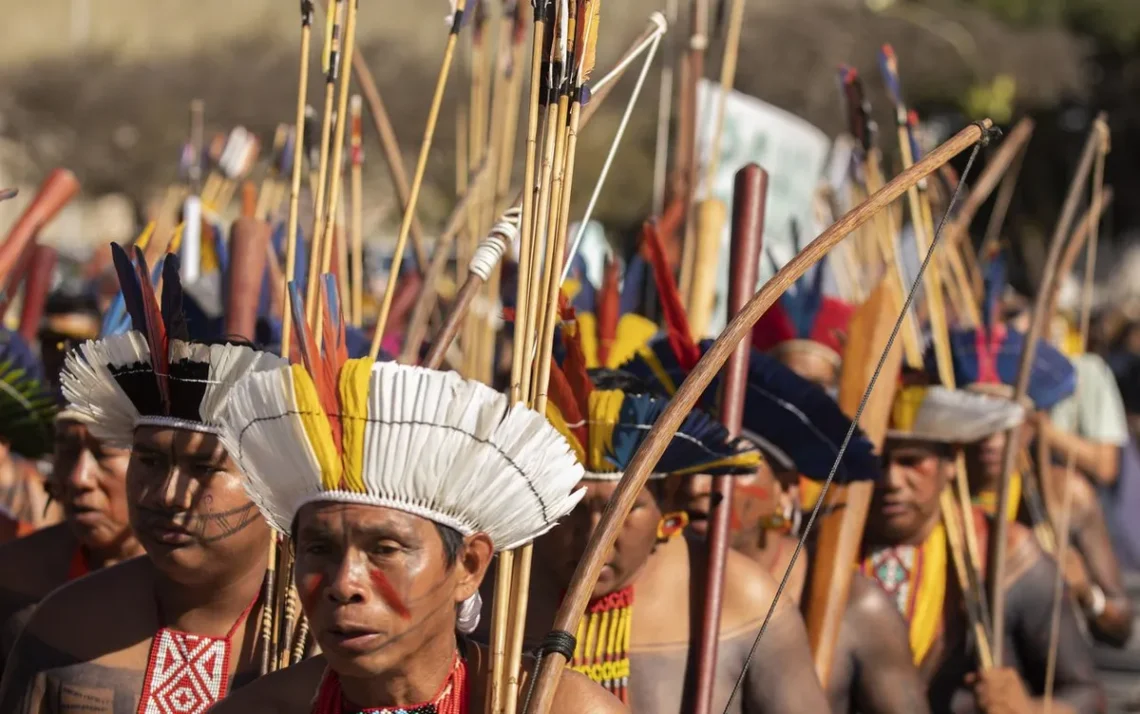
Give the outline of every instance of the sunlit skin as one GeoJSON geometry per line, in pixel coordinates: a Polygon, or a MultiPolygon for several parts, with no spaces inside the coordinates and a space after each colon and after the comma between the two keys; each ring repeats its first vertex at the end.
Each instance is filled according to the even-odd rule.
{"type": "MultiPolygon", "coordinates": [[[[587,481],[582,484],[587,493],[572,513],[563,519],[557,527],[536,541],[534,551],[534,565],[536,576],[548,578],[562,588],[568,586],[591,534],[598,524],[609,500],[617,486],[617,481],[587,481]]],[[[633,507],[625,520],[597,581],[592,597],[601,597],[633,583],[647,562],[657,543],[657,530],[662,514],[657,501],[646,486],[638,494],[633,507]]]]}
{"type": "MultiPolygon", "coordinates": [[[[764,461],[754,473],[733,477],[733,491],[730,521],[734,549],[756,560],[765,549],[768,522],[783,512],[782,487],[769,463],[764,461]]],[[[707,475],[669,479],[666,499],[671,509],[688,511],[692,520],[688,528],[702,536],[708,532],[714,478],[707,475]]]]}
{"type": "Polygon", "coordinates": [[[884,447],[885,476],[876,486],[866,527],[868,540],[871,544],[892,545],[920,545],[935,527],[940,514],[938,497],[950,478],[950,447],[935,443],[888,441],[884,447]]]}
{"type": "Polygon", "coordinates": [[[296,582],[311,629],[330,667],[338,673],[345,696],[358,707],[405,706],[429,700],[446,679],[456,645],[456,607],[477,591],[493,555],[493,545],[487,535],[479,533],[464,538],[454,564],[448,566],[443,541],[437,528],[431,521],[396,510],[374,506],[319,502],[303,506],[296,519],[296,582]]]}
{"type": "Polygon", "coordinates": [[[823,352],[827,348],[811,349],[806,349],[802,347],[788,347],[773,354],[786,366],[801,377],[826,389],[838,387],[839,369],[836,361],[823,352]]]}
{"type": "Polygon", "coordinates": [[[130,521],[138,538],[157,568],[173,581],[185,585],[198,585],[235,579],[248,573],[254,564],[265,562],[271,531],[245,490],[242,473],[214,435],[170,428],[140,427],[135,434],[133,452],[127,474],[127,494],[130,510],[130,521]]]}
{"type": "Polygon", "coordinates": [[[92,568],[142,554],[142,549],[131,530],[126,489],[126,478],[131,456],[130,449],[112,448],[92,436],[86,426],[76,421],[60,420],[55,426],[54,467],[50,485],[53,496],[63,507],[68,525],[83,548],[92,568]]]}
{"type": "MultiPolygon", "coordinates": [[[[971,492],[976,493],[996,490],[1002,475],[1006,432],[1000,431],[980,441],[969,445],[965,449],[968,478],[971,492]]],[[[1034,434],[1031,424],[1027,422],[1017,429],[1024,449],[1028,447],[1032,441],[1034,434]]]]}

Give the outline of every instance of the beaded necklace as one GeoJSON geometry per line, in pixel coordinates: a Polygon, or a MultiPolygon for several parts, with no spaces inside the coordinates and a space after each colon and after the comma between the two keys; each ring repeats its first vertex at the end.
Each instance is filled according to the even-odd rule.
{"type": "Polygon", "coordinates": [[[450,674],[437,695],[427,702],[414,705],[360,709],[350,708],[345,700],[338,675],[331,668],[326,668],[311,714],[467,714],[469,699],[466,662],[457,652],[450,674]]]}
{"type": "Polygon", "coordinates": [[[584,674],[619,698],[624,703],[628,703],[628,688],[630,673],[630,662],[629,655],[632,621],[633,587],[629,586],[595,600],[588,606],[586,616],[579,624],[574,655],[569,665],[572,669],[584,674]]]}
{"type": "Polygon", "coordinates": [[[261,589],[241,614],[225,636],[221,638],[194,634],[163,627],[154,636],[148,660],[142,692],[136,714],[204,714],[227,695],[229,684],[229,670],[232,651],[232,638],[259,599],[261,589]]]}

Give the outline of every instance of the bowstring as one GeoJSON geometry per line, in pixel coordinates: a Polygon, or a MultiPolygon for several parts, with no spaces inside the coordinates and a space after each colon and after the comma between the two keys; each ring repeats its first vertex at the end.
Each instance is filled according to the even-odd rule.
{"type": "Polygon", "coordinates": [[[982,138],[975,144],[945,212],[941,218],[930,247],[923,260],[882,353],[839,450],[794,551],[773,599],[724,708],[724,714],[728,713],[731,704],[741,687],[756,651],[769,625],[778,604],[790,580],[791,574],[824,502],[828,491],[857,428],[858,423],[902,326],[908,315],[922,279],[940,241],[945,226],[959,199],[980,149],[989,142],[990,130],[978,123],[982,130],[982,138]]]}

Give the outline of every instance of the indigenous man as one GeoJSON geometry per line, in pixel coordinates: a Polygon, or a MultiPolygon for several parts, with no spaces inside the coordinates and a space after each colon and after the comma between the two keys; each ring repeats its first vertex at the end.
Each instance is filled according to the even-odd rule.
{"type": "MultiPolygon", "coordinates": [[[[571,492],[582,474],[564,441],[542,416],[519,405],[508,409],[506,397],[483,384],[449,373],[358,358],[338,364],[334,355],[310,364],[311,373],[296,365],[246,379],[232,399],[226,417],[226,442],[249,474],[249,490],[273,525],[295,538],[297,584],[305,614],[323,654],[263,678],[217,707],[216,714],[346,714],[364,711],[445,714],[484,712],[483,680],[488,671],[487,651],[465,639],[480,617],[479,587],[495,550],[517,547],[552,527],[583,495],[571,492]]],[[[585,678],[570,672],[562,678],[553,709],[560,714],[622,711],[619,702],[585,678]]],[[[313,359],[316,347],[301,350],[313,359]]]]}
{"type": "MultiPolygon", "coordinates": [[[[202,714],[236,685],[255,676],[256,623],[270,543],[270,530],[243,489],[243,476],[219,442],[217,414],[239,376],[282,364],[280,358],[239,345],[188,342],[180,312],[177,261],[168,255],[164,277],[163,315],[148,281],[138,281],[125,253],[115,255],[135,331],[87,343],[68,356],[61,382],[72,408],[86,419],[93,436],[115,448],[133,447],[125,482],[131,525],[147,556],[104,569],[54,592],[40,604],[12,651],[0,690],[0,712],[202,714]]],[[[144,264],[137,273],[149,276],[144,264]]]]}
{"type": "Polygon", "coordinates": [[[78,412],[66,410],[57,415],[55,427],[55,448],[51,488],[54,497],[63,507],[65,522],[41,530],[0,548],[0,618],[6,623],[0,633],[0,674],[5,659],[35,604],[61,585],[88,573],[144,553],[130,527],[125,486],[130,450],[111,446],[95,438],[78,412]]]}
{"type": "Polygon", "coordinates": [[[38,331],[41,355],[47,380],[58,391],[59,376],[63,367],[65,355],[73,348],[84,341],[97,338],[101,331],[102,320],[97,298],[93,293],[87,291],[76,293],[58,291],[49,295],[45,303],[43,320],[38,331]]]}
{"type": "MultiPolygon", "coordinates": [[[[750,443],[730,439],[725,428],[696,410],[684,422],[656,467],[658,472],[638,496],[597,583],[585,620],[579,626],[577,650],[571,664],[626,700],[634,711],[658,714],[691,710],[693,691],[688,672],[695,660],[695,638],[707,568],[707,546],[684,533],[685,513],[665,513],[664,476],[703,473],[740,473],[755,470],[760,457],[750,443]]],[[[667,403],[663,398],[594,386],[570,348],[562,369],[553,367],[548,416],[569,439],[585,468],[586,496],[564,524],[536,542],[527,629],[528,640],[536,642],[543,636],[588,540],[626,465],[667,403]]],[[[827,703],[813,670],[803,625],[791,598],[779,603],[750,665],[747,657],[776,593],[776,582],[760,565],[730,550],[726,564],[718,662],[713,695],[713,710],[733,712],[826,712],[827,703]],[[745,684],[730,700],[736,681],[743,675],[745,684]]]]}
{"type": "MultiPolygon", "coordinates": [[[[1016,425],[1023,418],[1022,408],[1007,399],[933,386],[903,386],[895,400],[892,425],[884,449],[887,477],[877,486],[867,524],[864,572],[877,580],[907,619],[913,656],[929,686],[928,695],[932,711],[959,714],[978,710],[987,714],[1039,711],[1044,691],[1053,604],[1054,563],[1042,552],[1027,528],[1011,523],[1005,571],[1005,631],[1000,633],[1008,659],[995,669],[974,673],[973,646],[962,606],[964,596],[952,576],[950,546],[940,510],[940,496],[950,479],[956,448],[1016,425]]],[[[1062,607],[1053,696],[1053,712],[1103,712],[1103,701],[1091,660],[1072,612],[1062,607]]],[[[975,510],[981,552],[985,554],[990,522],[975,510]]]]}
{"type": "MultiPolygon", "coordinates": [[[[1053,509],[1059,509],[1064,487],[1073,489],[1073,508],[1068,537],[1075,547],[1062,565],[1073,594],[1082,608],[1092,632],[1107,642],[1123,646],[1130,637],[1132,625],[1132,610],[1099,503],[1088,481],[1081,476],[1065,474],[1065,467],[1046,459],[1046,463],[1037,464],[1038,476],[1045,490],[1054,492],[1053,509]]],[[[1025,338],[1023,334],[999,324],[989,329],[981,338],[976,330],[958,330],[950,335],[956,378],[970,390],[1011,397],[1025,338]]],[[[1072,394],[1076,388],[1076,374],[1071,363],[1045,340],[1039,340],[1028,391],[1030,417],[1019,433],[1025,448],[1047,428],[1039,426],[1048,422],[1047,411],[1072,394]]],[[[966,447],[966,459],[972,492],[980,495],[982,504],[992,513],[1002,472],[1006,433],[998,432],[966,447]]],[[[1011,477],[1009,519],[1017,516],[1026,474],[1014,473],[1011,477]]],[[[1048,513],[1036,513],[1034,517],[1044,520],[1048,513]]]]}
{"type": "MultiPolygon", "coordinates": [[[[754,351],[750,357],[748,390],[745,399],[743,436],[756,444],[768,458],[755,472],[734,479],[731,519],[734,549],[765,567],[778,580],[792,566],[785,595],[801,601],[810,559],[806,551],[791,565],[798,540],[788,533],[788,525],[798,522],[799,503],[789,501],[796,514],[785,516],[779,494],[802,474],[818,482],[826,480],[851,423],[826,393],[772,358],[754,351]]],[[[865,576],[855,576],[837,644],[836,662],[826,686],[833,714],[856,710],[869,714],[877,712],[926,712],[925,688],[912,661],[906,629],[891,601],[865,576]]],[[[670,395],[687,375],[666,338],[658,338],[623,368],[653,381],[655,389],[670,395]]],[[[691,529],[703,533],[711,510],[712,477],[704,474],[676,480],[678,506],[692,518],[691,529]]],[[[881,472],[871,444],[858,431],[845,452],[836,475],[837,482],[877,478],[881,472]]],[[[719,386],[714,382],[706,392],[704,403],[714,402],[719,386]]]]}
{"type": "Polygon", "coordinates": [[[0,517],[0,543],[59,521],[61,515],[58,507],[50,504],[44,477],[36,467],[35,461],[51,452],[52,423],[56,410],[56,402],[45,379],[39,360],[18,333],[0,327],[0,380],[5,386],[0,392],[0,517]]]}

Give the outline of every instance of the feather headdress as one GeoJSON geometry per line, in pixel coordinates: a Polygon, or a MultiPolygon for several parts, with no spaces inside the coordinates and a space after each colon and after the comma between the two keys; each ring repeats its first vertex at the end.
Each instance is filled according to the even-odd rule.
{"type": "Polygon", "coordinates": [[[36,459],[51,451],[53,440],[52,426],[57,408],[56,398],[44,377],[41,363],[21,336],[16,332],[0,328],[0,438],[7,443],[12,451],[26,458],[36,459]]]}
{"type": "MultiPolygon", "coordinates": [[[[828,395],[775,360],[753,350],[750,360],[748,392],[746,396],[743,426],[749,439],[786,468],[793,468],[809,479],[825,480],[851,423],[828,395]]],[[[644,249],[650,257],[656,286],[666,319],[666,335],[650,342],[619,368],[649,382],[661,394],[671,397],[711,344],[711,339],[697,344],[692,338],[674,279],[665,260],[663,247],[655,226],[648,223],[642,233],[644,249]]],[[[880,473],[879,461],[870,442],[858,430],[844,454],[837,476],[842,481],[877,479],[880,473]]],[[[720,386],[719,376],[710,385],[698,403],[701,408],[715,414],[720,386]]],[[[821,285],[816,285],[814,292],[822,301],[821,285]]],[[[838,349],[842,341],[836,340],[833,345],[838,349]]],[[[843,322],[845,332],[849,313],[843,322]]],[[[789,327],[789,334],[800,334],[789,327]]]]}
{"type": "MultiPolygon", "coordinates": [[[[787,470],[794,470],[811,480],[821,481],[827,478],[851,423],[832,398],[819,386],[801,377],[774,358],[753,350],[750,357],[743,421],[743,434],[787,470]]],[[[653,385],[656,391],[671,397],[688,375],[666,340],[658,337],[621,369],[653,385]]],[[[877,480],[880,475],[880,462],[870,442],[858,427],[836,472],[836,481],[877,480]]],[[[719,375],[709,386],[697,404],[702,408],[716,413],[720,382],[719,375]]],[[[699,344],[702,353],[712,345],[712,339],[699,344]]]]}
{"type": "Polygon", "coordinates": [[[163,293],[160,307],[142,251],[137,250],[134,263],[118,245],[111,246],[120,284],[122,297],[134,330],[84,343],[67,356],[60,382],[71,412],[83,418],[96,437],[116,446],[130,446],[137,426],[163,426],[216,434],[221,411],[235,382],[248,373],[270,369],[285,363],[277,356],[236,344],[207,344],[191,341],[183,312],[183,297],[177,256],[168,255],[162,266],[163,293]]]}
{"type": "Polygon", "coordinates": [[[656,323],[635,311],[648,267],[644,259],[637,255],[629,261],[623,278],[619,281],[617,262],[607,258],[601,287],[592,286],[587,276],[580,254],[572,265],[570,275],[563,288],[575,311],[580,343],[588,368],[615,368],[627,360],[659,331],[656,323]]]}
{"type": "Polygon", "coordinates": [[[920,441],[956,444],[970,444],[1014,427],[1024,421],[1025,411],[1022,406],[1010,400],[963,390],[950,389],[940,386],[916,386],[900,386],[893,404],[888,438],[895,440],[920,441]]]}
{"type": "MultiPolygon", "coordinates": [[[[668,403],[668,399],[648,393],[635,393],[621,389],[599,388],[588,372],[575,330],[572,326],[563,332],[567,353],[562,365],[552,364],[547,417],[569,442],[579,460],[586,469],[585,479],[609,481],[618,480],[668,403]]],[[[685,419],[657,464],[652,478],[662,478],[672,475],[710,474],[714,475],[750,473],[761,463],[760,453],[748,442],[731,438],[726,428],[706,413],[694,409],[685,419]]]]}
{"type": "MultiPolygon", "coordinates": [[[[582,473],[565,440],[537,413],[520,405],[510,406],[506,396],[477,381],[463,379],[459,374],[366,359],[348,359],[335,285],[324,276],[324,345],[320,351],[301,318],[297,320],[300,363],[247,376],[231,395],[224,416],[223,442],[248,476],[247,488],[270,524],[288,534],[300,508],[312,502],[345,502],[397,509],[452,528],[465,535],[484,531],[499,551],[515,548],[546,532],[582,498],[573,491],[582,473]]],[[[292,309],[304,315],[298,292],[293,289],[292,309]]]]}
{"type": "MultiPolygon", "coordinates": [[[[990,392],[1000,396],[1012,397],[1012,386],[1016,381],[1026,336],[1002,323],[998,311],[1000,295],[1006,289],[1005,264],[1003,255],[995,254],[986,268],[985,287],[985,324],[979,328],[955,329],[950,332],[950,345],[956,381],[960,385],[968,385],[972,390],[990,392]]],[[[1047,410],[1072,394],[1076,388],[1076,372],[1072,363],[1047,340],[1039,338],[1031,369],[1027,396],[1037,410],[1047,410]]],[[[926,355],[927,370],[934,374],[935,357],[932,351],[926,355]]]]}
{"type": "Polygon", "coordinates": [[[765,353],[779,353],[786,350],[807,349],[822,355],[838,366],[846,342],[849,324],[854,313],[854,306],[823,294],[823,267],[817,266],[816,270],[802,278],[760,317],[753,329],[752,346],[765,353]]]}

